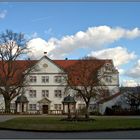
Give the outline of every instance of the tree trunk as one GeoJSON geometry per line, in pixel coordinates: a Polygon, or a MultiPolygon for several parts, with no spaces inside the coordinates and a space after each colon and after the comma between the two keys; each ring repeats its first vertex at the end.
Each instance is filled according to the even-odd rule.
{"type": "Polygon", "coordinates": [[[85,118],[88,119],[89,119],[89,113],[88,109],[89,107],[89,103],[86,103],[86,107],[85,110],[86,108],[85,113],[85,118]]]}
{"type": "Polygon", "coordinates": [[[5,98],[5,113],[10,113],[10,106],[11,100],[7,98],[5,98]]]}

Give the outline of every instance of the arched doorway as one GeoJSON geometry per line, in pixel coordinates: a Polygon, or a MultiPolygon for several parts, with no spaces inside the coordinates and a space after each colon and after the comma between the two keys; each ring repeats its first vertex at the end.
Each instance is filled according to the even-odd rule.
{"type": "Polygon", "coordinates": [[[39,102],[38,100],[39,106],[39,112],[43,114],[49,114],[50,106],[51,101],[49,99],[45,98],[41,99],[39,102]]]}

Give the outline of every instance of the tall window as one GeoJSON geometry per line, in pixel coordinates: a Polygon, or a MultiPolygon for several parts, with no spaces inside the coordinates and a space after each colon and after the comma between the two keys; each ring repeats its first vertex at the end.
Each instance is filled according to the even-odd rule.
{"type": "Polygon", "coordinates": [[[85,108],[85,104],[78,104],[78,109],[82,109],[85,108]]]}
{"type": "Polygon", "coordinates": [[[54,109],[57,110],[61,110],[62,108],[61,109],[61,104],[54,104],[54,109]]]}
{"type": "Polygon", "coordinates": [[[48,83],[49,81],[49,76],[42,76],[42,83],[48,83]]]}
{"type": "Polygon", "coordinates": [[[42,97],[49,97],[49,90],[42,90],[42,97]]]}
{"type": "Polygon", "coordinates": [[[29,97],[31,98],[35,98],[36,96],[36,90],[29,90],[29,97]]]}
{"type": "Polygon", "coordinates": [[[55,97],[59,98],[63,97],[62,96],[61,90],[55,90],[54,93],[55,97]]]}
{"type": "Polygon", "coordinates": [[[29,104],[29,110],[32,111],[36,111],[36,104],[29,104]]]}
{"type": "Polygon", "coordinates": [[[15,103],[11,103],[10,105],[10,109],[16,109],[16,107],[15,103]]]}
{"type": "Polygon", "coordinates": [[[60,76],[56,76],[55,75],[54,80],[56,83],[61,83],[62,81],[62,77],[60,76]]]}
{"type": "Polygon", "coordinates": [[[32,83],[36,83],[37,79],[36,76],[29,76],[29,82],[32,83]]]}

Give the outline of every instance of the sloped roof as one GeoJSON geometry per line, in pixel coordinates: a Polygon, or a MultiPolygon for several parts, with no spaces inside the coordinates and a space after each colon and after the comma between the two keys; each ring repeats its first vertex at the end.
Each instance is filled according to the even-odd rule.
{"type": "Polygon", "coordinates": [[[100,59],[102,60],[98,59],[94,59],[90,60],[53,60],[56,64],[62,67],[62,68],[66,70],[70,67],[82,62],[83,63],[94,64],[94,68],[98,67],[100,64],[100,66],[105,64],[106,63],[112,63],[112,60],[106,59],[108,60],[104,60],[100,59]]]}
{"type": "Polygon", "coordinates": [[[22,77],[22,73],[26,70],[31,67],[35,64],[36,64],[37,61],[33,60],[18,60],[14,61],[10,64],[13,65],[11,70],[8,71],[8,63],[0,61],[0,85],[2,85],[6,82],[8,83],[6,84],[14,85],[20,82],[20,80],[22,77]],[[11,76],[7,79],[9,79],[9,81],[6,81],[6,76],[10,75],[8,76],[11,76]],[[10,74],[7,73],[10,72],[10,74]],[[4,69],[3,67],[4,65],[4,69]]]}
{"type": "MultiPolygon", "coordinates": [[[[92,72],[94,70],[96,71],[99,67],[103,66],[105,63],[109,63],[112,64],[112,60],[105,60],[93,59],[91,60],[52,60],[55,64],[59,66],[67,72],[70,76],[71,77],[75,77],[79,75],[81,71],[82,67],[81,63],[82,64],[83,64],[89,67],[87,69],[92,72]]],[[[8,81],[10,85],[14,84],[13,85],[19,82],[20,77],[21,77],[23,72],[30,67],[34,65],[39,61],[37,60],[17,60],[13,62],[13,64],[15,68],[16,72],[11,78],[12,79],[8,81]]],[[[1,81],[5,79],[5,77],[2,66],[2,62],[0,60],[0,80],[1,78],[0,82],[1,86],[4,82],[5,81],[1,81]]],[[[79,83],[79,82],[78,80],[75,84],[79,83]]],[[[4,69],[7,69],[6,65],[4,69]]]]}
{"type": "Polygon", "coordinates": [[[40,100],[39,99],[38,103],[50,103],[51,102],[48,98],[44,98],[40,100]]]}
{"type": "Polygon", "coordinates": [[[62,103],[76,103],[75,99],[73,98],[75,97],[73,97],[69,95],[67,96],[63,99],[62,103]]]}
{"type": "Polygon", "coordinates": [[[18,103],[28,103],[29,102],[26,96],[24,95],[20,95],[22,96],[18,96],[15,102],[18,103]]]}
{"type": "Polygon", "coordinates": [[[115,94],[102,99],[97,102],[98,104],[102,104],[115,98],[121,95],[121,92],[119,92],[115,94]]]}

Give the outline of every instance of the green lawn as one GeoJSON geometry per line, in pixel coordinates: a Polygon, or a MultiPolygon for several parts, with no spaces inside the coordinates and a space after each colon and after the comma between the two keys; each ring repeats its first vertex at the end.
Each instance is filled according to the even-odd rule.
{"type": "Polygon", "coordinates": [[[1,122],[0,124],[0,128],[20,129],[25,130],[29,130],[48,131],[89,131],[102,130],[106,130],[123,129],[140,129],[140,119],[128,118],[122,118],[124,117],[117,118],[119,117],[114,118],[100,117],[96,117],[95,121],[83,122],[73,122],[61,121],[61,118],[53,117],[18,117],[20,118],[15,118],[11,120],[9,120],[5,122],[1,122]]]}

